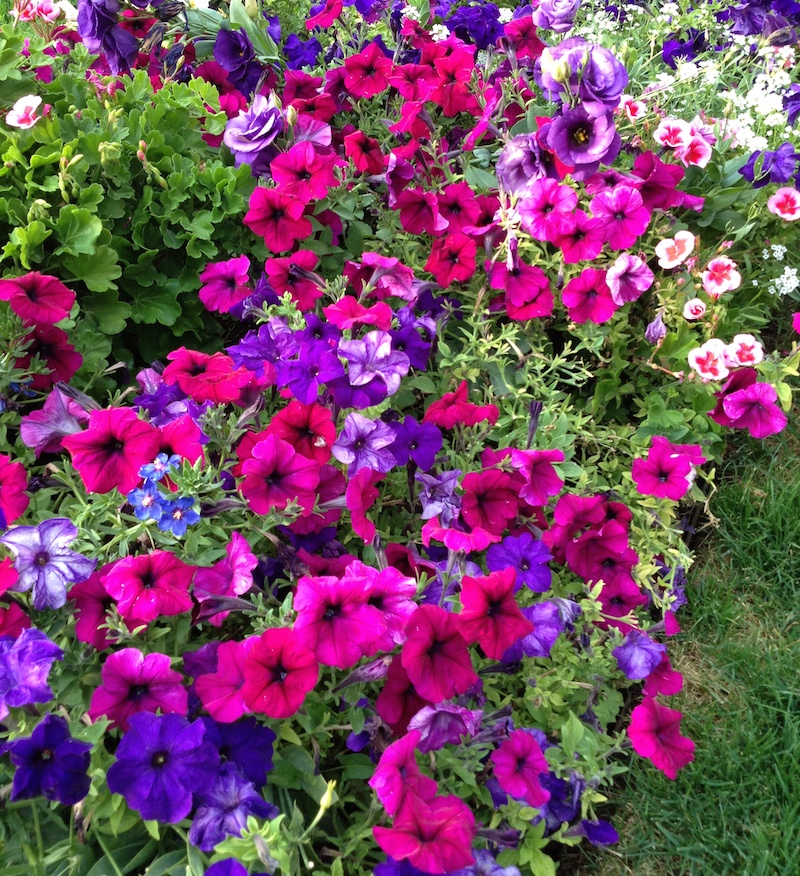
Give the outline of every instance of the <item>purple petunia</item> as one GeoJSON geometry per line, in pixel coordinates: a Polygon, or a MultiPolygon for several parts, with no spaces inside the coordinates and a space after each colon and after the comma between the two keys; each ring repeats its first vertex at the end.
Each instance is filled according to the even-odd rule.
{"type": "Polygon", "coordinates": [[[48,702],[54,694],[46,682],[53,662],[62,659],[65,653],[42,632],[34,628],[23,629],[18,638],[6,637],[0,638],[0,720],[5,719],[9,712],[9,707],[19,707],[30,704],[48,702]]]}
{"type": "Polygon", "coordinates": [[[209,717],[201,718],[206,729],[205,740],[216,747],[222,760],[235,763],[250,782],[257,788],[262,788],[266,782],[268,772],[272,769],[273,744],[276,738],[275,733],[269,728],[249,717],[230,723],[220,723],[209,717]]]}
{"type": "Polygon", "coordinates": [[[447,702],[442,702],[435,706],[427,706],[420,710],[408,723],[408,731],[418,730],[421,735],[416,747],[422,753],[438,750],[449,744],[458,744],[463,737],[473,738],[480,728],[484,711],[467,709],[447,702]]]}
{"type": "Polygon", "coordinates": [[[108,789],[124,797],[128,806],[139,811],[143,819],[176,824],[188,815],[193,805],[193,795],[202,795],[210,790],[215,781],[219,765],[219,755],[215,747],[204,739],[205,727],[199,719],[189,724],[186,718],[176,714],[156,715],[145,711],[130,716],[130,728],[121,741],[116,753],[117,760],[110,768],[107,775],[108,789]]]}
{"type": "Polygon", "coordinates": [[[461,504],[461,498],[455,493],[461,474],[460,470],[442,471],[439,475],[420,473],[415,474],[415,480],[422,485],[419,497],[422,504],[422,519],[427,520],[437,516],[442,526],[449,527],[458,515],[461,504]]]}
{"type": "Polygon", "coordinates": [[[376,472],[385,473],[395,466],[396,462],[391,452],[387,449],[395,440],[395,433],[388,425],[380,421],[374,421],[356,413],[349,413],[346,419],[343,430],[332,447],[332,451],[337,460],[349,466],[348,472],[350,476],[364,467],[376,472]]]}
{"type": "Polygon", "coordinates": [[[351,386],[362,386],[370,382],[376,377],[383,381],[390,396],[399,390],[402,378],[408,373],[410,366],[409,357],[404,353],[392,349],[392,337],[388,332],[376,330],[367,333],[359,340],[341,341],[338,346],[338,353],[348,361],[348,376],[351,386]]]}
{"type": "Polygon", "coordinates": [[[392,423],[391,427],[395,434],[394,442],[390,445],[390,449],[398,465],[406,465],[411,459],[423,471],[427,471],[433,466],[437,453],[442,449],[443,441],[441,432],[435,425],[428,423],[420,423],[411,416],[406,416],[401,423],[392,423]]]}
{"type": "Polygon", "coordinates": [[[644,632],[637,630],[633,630],[624,637],[622,644],[611,651],[620,669],[629,680],[642,680],[651,674],[660,664],[663,656],[667,650],[665,645],[654,641],[644,632]]]}
{"type": "Polygon", "coordinates": [[[535,592],[544,593],[550,588],[552,573],[547,563],[553,558],[546,545],[527,531],[518,536],[507,536],[501,543],[491,545],[487,553],[487,566],[490,571],[498,571],[510,566],[516,570],[515,590],[519,589],[523,584],[535,592]]]}
{"type": "Polygon", "coordinates": [[[39,796],[71,806],[82,800],[89,791],[90,779],[87,774],[90,762],[91,745],[71,738],[68,725],[64,718],[49,713],[36,727],[30,737],[15,740],[5,746],[16,769],[13,782],[11,800],[31,799],[39,796]]]}
{"type": "Polygon", "coordinates": [[[0,538],[0,542],[8,547],[16,556],[15,567],[18,573],[18,581],[11,589],[17,592],[33,591],[33,605],[36,609],[59,608],[66,604],[67,583],[78,583],[86,580],[96,567],[96,561],[66,548],[78,536],[78,528],[67,518],[54,518],[44,521],[35,527],[27,526],[15,527],[0,538]]]}
{"type": "Polygon", "coordinates": [[[258,794],[253,785],[242,773],[235,763],[227,762],[222,765],[212,788],[200,798],[189,834],[190,841],[203,851],[210,852],[228,836],[240,836],[247,823],[248,816],[271,819],[278,814],[277,807],[267,802],[258,794]]]}
{"type": "Polygon", "coordinates": [[[523,616],[534,625],[534,630],[519,640],[503,653],[502,663],[511,663],[520,661],[523,656],[532,657],[549,657],[553,645],[563,631],[565,626],[560,613],[559,607],[555,601],[548,601],[521,609],[523,616]]]}
{"type": "Polygon", "coordinates": [[[268,97],[256,94],[250,107],[228,121],[223,137],[223,141],[233,153],[236,167],[245,164],[249,164],[255,177],[267,171],[271,159],[278,151],[270,146],[283,129],[283,120],[281,111],[275,102],[273,94],[268,97]]]}
{"type": "Polygon", "coordinates": [[[621,147],[621,139],[617,133],[610,113],[592,117],[581,105],[556,116],[546,128],[546,141],[548,148],[552,150],[563,163],[574,167],[573,177],[577,180],[584,180],[596,172],[601,163],[611,163],[617,156],[621,147]]]}

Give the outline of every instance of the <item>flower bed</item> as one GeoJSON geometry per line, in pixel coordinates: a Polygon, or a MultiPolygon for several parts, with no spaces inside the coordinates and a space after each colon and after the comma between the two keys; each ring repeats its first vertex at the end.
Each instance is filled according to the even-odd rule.
{"type": "Polygon", "coordinates": [[[692,560],[683,537],[708,499],[729,428],[763,440],[785,428],[800,351],[779,323],[799,285],[792,223],[800,217],[795,146],[800,87],[792,79],[800,6],[598,7],[548,0],[534,7],[327,0],[309,10],[234,1],[217,7],[80,0],[76,14],[43,0],[14,6],[14,25],[0,30],[2,306],[0,505],[0,715],[5,792],[3,872],[197,874],[554,874],[565,846],[618,841],[601,804],[632,756],[647,758],[670,778],[693,761],[694,743],[680,733],[681,713],[667,704],[683,683],[667,656],[692,560]]]}

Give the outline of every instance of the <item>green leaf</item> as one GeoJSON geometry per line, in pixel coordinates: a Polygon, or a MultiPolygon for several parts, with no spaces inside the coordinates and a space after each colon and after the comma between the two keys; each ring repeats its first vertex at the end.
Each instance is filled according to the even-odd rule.
{"type": "Polygon", "coordinates": [[[148,868],[144,870],[143,876],[165,876],[177,865],[182,863],[186,857],[184,850],[179,850],[167,853],[154,861],[148,868]]]}
{"type": "Polygon", "coordinates": [[[124,330],[127,320],[131,315],[131,310],[128,304],[119,301],[117,292],[113,290],[107,291],[86,297],[81,300],[81,306],[84,312],[93,316],[97,322],[98,330],[107,335],[113,335],[118,334],[124,330]]]}
{"type": "Polygon", "coordinates": [[[155,285],[148,287],[136,287],[131,290],[131,317],[135,323],[158,324],[172,326],[181,314],[181,307],[177,300],[178,290],[174,281],[161,286],[155,285]]]}
{"type": "Polygon", "coordinates": [[[232,24],[244,29],[260,59],[269,62],[278,60],[280,56],[277,46],[265,29],[260,28],[247,14],[243,0],[231,0],[229,7],[229,17],[232,24]]]}
{"type": "Polygon", "coordinates": [[[117,290],[117,285],[114,281],[121,276],[122,270],[118,263],[118,257],[116,251],[107,245],[99,245],[92,255],[80,257],[68,257],[64,259],[64,267],[77,279],[82,280],[91,291],[100,293],[109,290],[117,290]]]}
{"type": "Polygon", "coordinates": [[[77,255],[81,254],[90,255],[94,253],[95,243],[102,230],[102,222],[87,209],[68,204],[61,208],[56,225],[57,236],[61,244],[55,251],[55,255],[77,255]]]}

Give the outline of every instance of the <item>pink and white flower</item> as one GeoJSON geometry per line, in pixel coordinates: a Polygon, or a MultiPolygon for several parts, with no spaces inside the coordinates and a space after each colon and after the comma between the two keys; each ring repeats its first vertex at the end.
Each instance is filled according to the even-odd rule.
{"type": "Polygon", "coordinates": [[[711,146],[705,138],[699,135],[695,135],[683,146],[676,148],[675,154],[685,166],[695,166],[703,168],[707,166],[712,156],[712,150],[711,146]]]}
{"type": "Polygon", "coordinates": [[[800,219],[800,192],[796,189],[792,187],[780,187],[773,196],[768,199],[767,208],[773,214],[786,221],[795,221],[800,219]]]}
{"type": "Polygon", "coordinates": [[[734,261],[726,257],[718,257],[710,261],[702,275],[703,288],[712,299],[717,300],[724,292],[736,290],[741,284],[741,276],[734,261]]]}
{"type": "Polygon", "coordinates": [[[678,231],[674,238],[662,240],[655,246],[655,254],[659,256],[658,263],[662,268],[669,269],[677,267],[691,254],[695,245],[695,237],[690,231],[678,231]]]}
{"type": "Polygon", "coordinates": [[[37,111],[42,101],[41,97],[33,95],[26,95],[18,100],[8,112],[6,116],[6,123],[10,126],[25,129],[31,128],[42,116],[37,115],[37,111]]]}
{"type": "Polygon", "coordinates": [[[661,121],[653,135],[655,141],[661,145],[666,147],[675,148],[686,147],[692,138],[691,129],[689,124],[683,120],[667,118],[661,121]]]}
{"type": "Polygon", "coordinates": [[[618,108],[618,112],[624,112],[631,122],[635,122],[645,116],[647,112],[647,106],[645,102],[640,100],[634,100],[631,95],[623,94],[620,98],[620,102],[618,108]]]}
{"type": "Polygon", "coordinates": [[[763,361],[764,355],[762,345],[750,334],[739,334],[734,337],[732,343],[726,346],[725,350],[726,364],[730,367],[752,367],[763,361]]]}
{"type": "Polygon", "coordinates": [[[693,349],[688,356],[689,365],[699,374],[703,382],[722,380],[728,376],[729,370],[726,364],[726,345],[722,340],[715,338],[708,341],[698,348],[693,349]]]}
{"type": "Polygon", "coordinates": [[[684,318],[689,321],[695,321],[703,318],[706,312],[707,308],[706,304],[699,298],[693,298],[684,304],[683,314],[684,318]]]}

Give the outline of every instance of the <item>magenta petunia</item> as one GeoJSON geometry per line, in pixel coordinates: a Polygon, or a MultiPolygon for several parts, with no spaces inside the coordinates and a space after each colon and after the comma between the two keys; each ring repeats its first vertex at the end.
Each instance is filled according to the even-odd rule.
{"type": "Polygon", "coordinates": [[[463,576],[461,593],[462,611],[457,617],[459,629],[469,644],[477,642],[489,659],[500,660],[507,649],[524,636],[534,631],[533,625],[522,614],[514,598],[515,570],[509,567],[485,576],[463,576]]]}
{"type": "Polygon", "coordinates": [[[242,717],[248,710],[244,699],[243,688],[245,681],[244,665],[249,651],[259,639],[252,637],[241,642],[233,641],[223,641],[216,650],[217,662],[215,671],[199,675],[195,680],[194,688],[203,706],[213,719],[221,723],[232,723],[242,717]]]}
{"type": "MultiPolygon", "coordinates": [[[[198,568],[195,577],[194,594],[199,603],[207,603],[203,609],[213,610],[214,603],[223,598],[240,596],[248,591],[253,585],[252,572],[258,562],[257,558],[251,551],[247,540],[237,532],[233,532],[229,543],[226,548],[226,557],[220,560],[210,568],[198,568]]],[[[218,613],[205,616],[213,626],[220,626],[229,613],[221,609],[218,613]]]]}
{"type": "Polygon", "coordinates": [[[251,196],[248,211],[243,220],[244,224],[255,233],[263,238],[268,249],[275,253],[284,252],[292,248],[296,242],[307,239],[311,236],[313,231],[311,223],[304,215],[306,203],[292,195],[272,189],[257,187],[251,196]]]}
{"type": "Polygon", "coordinates": [[[569,318],[576,323],[581,324],[588,322],[599,324],[606,322],[612,317],[618,306],[614,302],[605,279],[605,271],[592,268],[587,268],[582,271],[579,277],[575,277],[567,283],[562,293],[562,302],[567,309],[569,318]]]}
{"type": "Polygon", "coordinates": [[[558,494],[565,483],[554,467],[554,463],[563,463],[565,458],[562,451],[557,449],[543,450],[521,450],[513,449],[511,454],[513,467],[524,476],[524,485],[520,491],[520,496],[532,506],[545,506],[551,497],[558,494]]]}
{"type": "Polygon", "coordinates": [[[186,716],[188,709],[188,693],[183,684],[183,676],[170,668],[170,659],[167,655],[156,653],[145,655],[137,648],[126,648],[107,656],[101,670],[101,685],[94,690],[88,712],[89,717],[93,720],[103,717],[109,718],[113,726],[127,732],[131,716],[139,712],[150,712],[175,713],[186,716]]]}
{"type": "Polygon", "coordinates": [[[731,393],[724,397],[722,404],[725,415],[729,418],[733,427],[747,430],[752,437],[762,439],[782,431],[787,426],[787,417],[777,404],[777,392],[770,383],[757,382],[745,388],[731,393]]]}
{"type": "Polygon", "coordinates": [[[249,275],[250,261],[246,254],[222,262],[210,263],[199,276],[201,284],[199,295],[201,301],[207,310],[226,314],[236,305],[252,294],[249,275]]]}
{"type": "Polygon", "coordinates": [[[693,461],[689,454],[681,452],[679,445],[674,445],[662,436],[653,436],[651,447],[646,458],[634,460],[632,467],[632,476],[639,492],[643,494],[678,501],[686,495],[690,488],[693,476],[693,461]]]}
{"type": "Polygon", "coordinates": [[[549,766],[538,743],[532,734],[523,729],[518,729],[511,732],[508,738],[492,753],[490,760],[493,766],[495,776],[503,790],[513,797],[523,799],[529,806],[540,807],[550,799],[550,793],[542,787],[540,779],[542,774],[549,772],[549,766]]]}
{"type": "Polygon", "coordinates": [[[140,483],[139,468],[153,460],[159,452],[160,438],[158,430],[150,424],[139,419],[131,408],[113,408],[90,412],[89,427],[84,432],[63,437],[62,443],[72,456],[73,465],[80,475],[88,492],[106,493],[116,488],[125,495],[140,483]]]}
{"type": "Polygon", "coordinates": [[[75,292],[69,289],[55,277],[35,272],[31,272],[23,276],[12,279],[0,279],[0,300],[9,302],[11,310],[29,325],[50,325],[66,318],[75,302],[75,292]]]}
{"type": "Polygon", "coordinates": [[[479,679],[473,668],[466,642],[459,631],[457,618],[438,606],[423,605],[416,610],[409,620],[406,628],[407,638],[401,654],[402,664],[419,695],[433,703],[437,703],[467,691],[479,679]]]}
{"type": "Polygon", "coordinates": [[[632,247],[640,235],[646,230],[650,220],[650,212],[644,205],[642,196],[637,189],[626,185],[619,185],[611,191],[602,192],[593,198],[590,204],[592,215],[602,222],[610,250],[623,250],[632,247]]]}
{"type": "Polygon", "coordinates": [[[376,768],[373,776],[368,783],[389,815],[394,816],[408,795],[414,795],[425,801],[430,802],[435,798],[438,789],[435,781],[420,772],[414,753],[421,736],[420,731],[411,731],[385,749],[376,768]]]}
{"type": "Polygon", "coordinates": [[[627,732],[634,750],[641,756],[648,759],[669,778],[675,780],[678,771],[694,760],[694,742],[680,734],[680,723],[683,713],[661,705],[652,697],[645,697],[642,703],[633,710],[627,732]]]}
{"type": "Polygon", "coordinates": [[[152,553],[126,557],[106,568],[101,580],[106,590],[117,602],[118,611],[131,628],[142,625],[146,625],[160,617],[174,616],[191,610],[194,604],[188,592],[196,570],[194,566],[189,566],[169,551],[157,550],[152,553]]]}
{"type": "Polygon", "coordinates": [[[308,514],[313,509],[320,477],[320,466],[314,461],[296,452],[293,446],[272,434],[255,444],[251,457],[243,463],[244,478],[241,485],[241,491],[253,511],[259,514],[266,514],[272,509],[282,510],[292,501],[299,503],[308,514]]]}
{"type": "Polygon", "coordinates": [[[4,454],[0,454],[0,517],[3,523],[2,529],[14,522],[23,514],[29,505],[30,499],[25,491],[28,486],[28,476],[24,465],[20,462],[12,461],[10,457],[4,454]]]}

